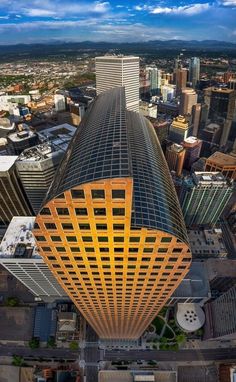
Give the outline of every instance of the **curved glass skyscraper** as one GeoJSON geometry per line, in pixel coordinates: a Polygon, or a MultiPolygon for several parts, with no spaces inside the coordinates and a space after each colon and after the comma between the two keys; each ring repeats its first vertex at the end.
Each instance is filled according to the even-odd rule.
{"type": "Polygon", "coordinates": [[[167,165],[153,128],[148,120],[136,113],[125,109],[125,95],[124,88],[115,88],[99,95],[85,116],[67,151],[36,221],[35,236],[42,255],[59,282],[84,316],[101,338],[112,338],[137,339],[161,309],[188,271],[191,260],[188,241],[181,211],[167,165]]]}

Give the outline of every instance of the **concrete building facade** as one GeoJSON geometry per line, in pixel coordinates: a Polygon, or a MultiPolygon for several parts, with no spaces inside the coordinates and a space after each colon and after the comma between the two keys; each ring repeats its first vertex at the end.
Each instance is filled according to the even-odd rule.
{"type": "Polygon", "coordinates": [[[96,71],[96,83],[97,95],[98,95],[105,91],[115,87],[125,87],[126,103],[127,109],[134,111],[139,112],[139,57],[129,56],[106,56],[102,57],[96,57],[95,61],[96,71]]]}

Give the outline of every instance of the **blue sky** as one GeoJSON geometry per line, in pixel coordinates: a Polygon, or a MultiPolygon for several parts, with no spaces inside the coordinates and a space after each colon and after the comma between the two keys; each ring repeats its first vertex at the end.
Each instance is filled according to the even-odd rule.
{"type": "Polygon", "coordinates": [[[88,40],[99,41],[110,41],[121,42],[144,41],[155,39],[184,39],[188,40],[193,39],[199,40],[208,39],[215,39],[236,42],[236,0],[198,1],[194,2],[182,0],[139,0],[112,0],[108,1],[68,0],[0,0],[0,44],[45,42],[49,40],[80,41],[88,40]]]}

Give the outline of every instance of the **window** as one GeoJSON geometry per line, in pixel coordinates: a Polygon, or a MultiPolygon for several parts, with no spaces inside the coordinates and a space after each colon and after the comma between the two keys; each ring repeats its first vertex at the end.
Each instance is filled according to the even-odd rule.
{"type": "Polygon", "coordinates": [[[124,242],[124,237],[114,237],[114,242],[124,242]]]}
{"type": "Polygon", "coordinates": [[[56,250],[59,252],[66,252],[66,251],[65,247],[56,247],[56,250]]]}
{"type": "Polygon", "coordinates": [[[98,238],[98,242],[108,242],[108,237],[103,236],[105,237],[101,236],[99,237],[98,238]]]}
{"type": "Polygon", "coordinates": [[[115,199],[125,199],[125,190],[112,190],[112,198],[115,199]]]}
{"type": "Polygon", "coordinates": [[[71,190],[71,193],[72,199],[83,199],[85,198],[84,191],[85,190],[71,190]]]}
{"type": "Polygon", "coordinates": [[[74,258],[75,261],[82,261],[83,259],[83,257],[78,256],[80,257],[76,256],[74,258]]]}
{"type": "Polygon", "coordinates": [[[96,257],[94,257],[88,256],[88,261],[96,261],[96,257]]]}
{"type": "Polygon", "coordinates": [[[158,248],[158,252],[161,253],[167,253],[168,249],[166,248],[158,248]]]}
{"type": "Polygon", "coordinates": [[[61,260],[64,261],[68,261],[69,259],[69,257],[65,256],[61,256],[61,260]]]}
{"type": "Polygon", "coordinates": [[[88,252],[95,252],[94,248],[92,247],[85,247],[85,251],[88,252]]]}
{"type": "Polygon", "coordinates": [[[174,248],[173,251],[173,253],[181,253],[182,252],[182,248],[174,248]]]}
{"type": "Polygon", "coordinates": [[[92,195],[92,198],[95,199],[104,199],[105,197],[105,191],[102,189],[96,189],[98,190],[93,190],[91,191],[92,195]]]}
{"type": "Polygon", "coordinates": [[[50,209],[48,208],[44,208],[40,211],[40,215],[51,215],[50,209]]]}
{"type": "Polygon", "coordinates": [[[170,237],[162,237],[161,240],[162,243],[167,243],[171,242],[172,238],[170,237]]]}
{"type": "Polygon", "coordinates": [[[87,210],[86,208],[75,208],[75,214],[78,216],[86,216],[88,215],[87,210]]]}
{"type": "Polygon", "coordinates": [[[107,230],[107,224],[96,224],[96,229],[99,230],[107,230]]]}
{"type": "Polygon", "coordinates": [[[62,228],[65,230],[73,230],[73,225],[70,223],[62,223],[62,228]]]}
{"type": "Polygon", "coordinates": [[[140,237],[130,237],[129,240],[129,242],[140,242],[140,237]]]}
{"type": "Polygon", "coordinates": [[[76,242],[77,240],[76,236],[66,236],[67,241],[70,242],[76,242]]]}
{"type": "Polygon", "coordinates": [[[113,224],[113,230],[124,230],[124,224],[113,224]]]}
{"type": "Polygon", "coordinates": [[[79,223],[79,228],[82,230],[90,230],[90,224],[82,223],[80,225],[79,223]]]}
{"type": "Polygon", "coordinates": [[[40,228],[38,224],[39,223],[34,223],[34,229],[39,229],[40,228]]]}
{"type": "Polygon", "coordinates": [[[97,216],[106,216],[106,209],[104,208],[94,208],[94,215],[97,216]]]}
{"type": "Polygon", "coordinates": [[[84,242],[92,242],[92,237],[90,236],[82,236],[83,243],[84,242]]]}
{"type": "Polygon", "coordinates": [[[125,209],[123,208],[113,208],[113,216],[125,216],[125,209]]]}
{"type": "Polygon", "coordinates": [[[46,238],[43,236],[35,236],[37,241],[46,241],[46,238]]]}
{"type": "Polygon", "coordinates": [[[58,264],[52,264],[52,267],[55,268],[60,268],[60,265],[58,264]]]}
{"type": "Polygon", "coordinates": [[[156,239],[155,237],[146,237],[145,242],[148,243],[155,243],[156,239]]]}
{"type": "Polygon", "coordinates": [[[100,247],[100,252],[109,252],[109,248],[104,247],[100,247]]]}
{"type": "Polygon", "coordinates": [[[114,252],[117,253],[121,252],[122,254],[124,252],[124,248],[114,248],[114,252]]]}
{"type": "Polygon", "coordinates": [[[41,247],[43,251],[47,252],[51,252],[51,248],[49,247],[41,247]]]}
{"type": "Polygon", "coordinates": [[[68,216],[69,215],[69,211],[68,208],[56,208],[57,212],[57,214],[61,216],[65,215],[68,216]]]}
{"type": "Polygon", "coordinates": [[[50,230],[51,229],[56,229],[56,227],[57,229],[56,224],[52,223],[45,223],[44,226],[45,224],[45,228],[50,230]]]}
{"type": "Polygon", "coordinates": [[[146,253],[152,253],[153,252],[153,248],[144,248],[143,252],[146,253]]]}
{"type": "Polygon", "coordinates": [[[177,257],[170,257],[169,260],[171,262],[176,262],[177,261],[177,257]]]}
{"type": "Polygon", "coordinates": [[[60,236],[51,236],[51,240],[54,242],[61,242],[62,241],[60,236]]]}
{"type": "Polygon", "coordinates": [[[71,252],[80,252],[80,248],[78,247],[70,247],[71,252]]]}
{"type": "Polygon", "coordinates": [[[50,260],[56,260],[56,257],[52,256],[48,256],[47,259],[50,260]]]}
{"type": "Polygon", "coordinates": [[[139,248],[129,248],[129,252],[132,253],[137,253],[139,248]]]}

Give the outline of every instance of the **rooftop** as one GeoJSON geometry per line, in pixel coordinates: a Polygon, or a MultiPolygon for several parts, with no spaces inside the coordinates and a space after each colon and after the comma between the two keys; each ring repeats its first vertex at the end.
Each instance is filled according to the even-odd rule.
{"type": "Polygon", "coordinates": [[[209,280],[211,281],[212,280],[216,277],[230,277],[235,278],[236,276],[236,260],[228,259],[223,259],[225,260],[219,259],[208,259],[205,263],[206,268],[209,280]]]}
{"type": "Polygon", "coordinates": [[[196,137],[192,136],[189,137],[185,139],[184,140],[183,144],[188,146],[189,145],[195,145],[201,143],[199,142],[203,142],[201,140],[196,137]]]}
{"type": "Polygon", "coordinates": [[[221,182],[227,183],[227,181],[223,174],[219,172],[195,172],[193,175],[193,179],[195,180],[196,184],[200,184],[199,183],[203,184],[215,182],[223,183],[221,182]]]}
{"type": "Polygon", "coordinates": [[[189,128],[189,124],[187,120],[186,120],[184,116],[183,116],[180,115],[175,118],[174,119],[171,125],[171,127],[173,127],[185,130],[189,128]]]}
{"type": "Polygon", "coordinates": [[[177,380],[177,373],[174,371],[164,371],[160,370],[156,371],[134,371],[126,370],[128,371],[118,370],[120,371],[114,370],[104,370],[99,372],[99,382],[131,382],[140,381],[145,382],[149,381],[158,382],[176,382],[177,380]]]}
{"type": "Polygon", "coordinates": [[[21,141],[25,139],[29,139],[31,137],[36,135],[36,133],[29,128],[28,125],[24,124],[18,126],[18,130],[8,135],[8,137],[11,141],[16,142],[21,141]]]}
{"type": "Polygon", "coordinates": [[[201,298],[205,297],[209,297],[210,293],[210,288],[209,284],[206,270],[203,263],[199,261],[193,261],[191,264],[190,269],[188,273],[174,292],[172,296],[173,298],[182,297],[197,297],[201,298]]]}
{"type": "Polygon", "coordinates": [[[179,153],[183,151],[184,150],[183,146],[175,143],[168,147],[169,150],[179,153]]]}
{"type": "Polygon", "coordinates": [[[8,129],[6,130],[10,129],[9,130],[14,128],[14,124],[12,124],[8,118],[4,117],[5,118],[0,118],[0,128],[3,129],[8,129]]]}
{"type": "Polygon", "coordinates": [[[103,61],[110,60],[122,60],[120,61],[134,59],[139,60],[139,57],[137,56],[132,56],[116,55],[112,55],[108,56],[108,55],[106,56],[102,56],[96,57],[96,61],[99,60],[105,60],[103,61]]]}
{"type": "Polygon", "coordinates": [[[236,166],[236,157],[231,156],[231,155],[219,152],[216,152],[210,156],[207,160],[207,162],[209,161],[213,161],[216,165],[223,166],[236,166]]]}
{"type": "Polygon", "coordinates": [[[170,233],[187,243],[187,237],[181,210],[174,192],[174,188],[162,150],[153,127],[149,121],[139,114],[125,109],[125,89],[117,87],[108,91],[101,93],[91,105],[83,118],[79,128],[70,144],[53,181],[45,200],[44,205],[65,191],[86,183],[104,179],[129,177],[133,177],[134,190],[133,207],[131,225],[135,227],[145,227],[153,229],[159,229],[165,232],[170,233]],[[101,165],[106,162],[106,166],[101,165]]]}
{"type": "Polygon", "coordinates": [[[189,332],[193,332],[199,329],[204,325],[205,319],[205,315],[203,309],[198,305],[200,304],[192,303],[179,303],[177,306],[177,310],[176,317],[178,324],[184,331],[189,332]]]}
{"type": "Polygon", "coordinates": [[[13,217],[4,236],[0,245],[0,257],[9,258],[28,258],[32,257],[41,259],[41,257],[37,251],[36,245],[35,243],[35,239],[32,233],[33,225],[34,225],[35,217],[13,217]]]}
{"type": "Polygon", "coordinates": [[[188,234],[190,245],[193,256],[198,257],[208,257],[210,256],[223,257],[227,256],[227,251],[224,243],[223,236],[221,229],[213,229],[209,230],[188,230],[188,234]]]}
{"type": "Polygon", "coordinates": [[[209,87],[210,88],[206,88],[205,91],[209,91],[218,92],[226,94],[229,94],[235,91],[233,89],[225,88],[209,87]]]}
{"type": "Polygon", "coordinates": [[[40,139],[43,143],[25,150],[21,154],[18,159],[18,161],[29,161],[36,162],[45,160],[52,157],[61,151],[65,152],[76,130],[76,128],[68,124],[63,124],[61,125],[55,126],[42,131],[38,134],[40,139]]]}
{"type": "Polygon", "coordinates": [[[0,159],[0,173],[3,172],[9,171],[10,169],[14,164],[18,157],[19,156],[1,156],[0,159]]]}

